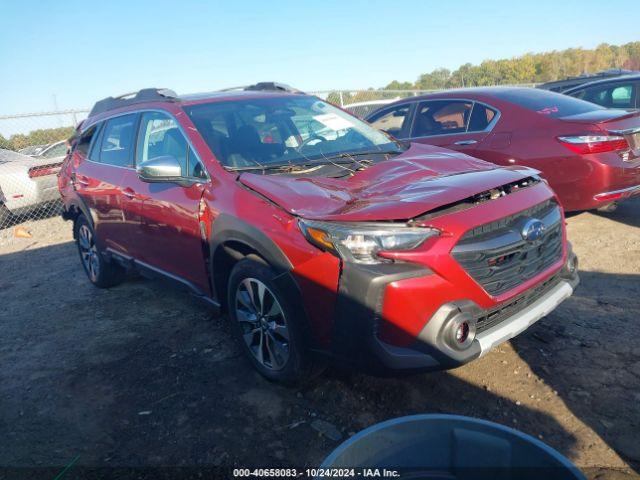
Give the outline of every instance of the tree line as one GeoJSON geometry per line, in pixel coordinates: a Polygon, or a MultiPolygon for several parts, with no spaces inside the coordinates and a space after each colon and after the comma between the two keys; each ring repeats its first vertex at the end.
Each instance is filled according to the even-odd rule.
{"type": "Polygon", "coordinates": [[[0,149],[6,149],[16,151],[29,146],[44,145],[50,144],[71,137],[75,131],[75,127],[57,127],[59,128],[37,129],[25,134],[20,133],[11,135],[8,139],[4,137],[0,134],[0,149]]]}
{"type": "Polygon", "coordinates": [[[633,70],[640,70],[640,42],[631,42],[620,46],[603,43],[594,49],[570,48],[565,50],[540,53],[530,53],[510,59],[486,60],[478,65],[467,63],[453,71],[441,68],[422,74],[414,83],[406,81],[402,82],[395,80],[388,84],[384,89],[393,90],[430,90],[450,88],[510,84],[525,84],[542,83],[614,68],[633,70]]]}

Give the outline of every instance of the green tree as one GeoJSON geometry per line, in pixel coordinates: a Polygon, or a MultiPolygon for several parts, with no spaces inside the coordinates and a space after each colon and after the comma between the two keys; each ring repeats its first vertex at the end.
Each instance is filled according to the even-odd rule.
{"type": "Polygon", "coordinates": [[[410,82],[400,82],[395,80],[391,82],[384,88],[387,90],[410,90],[415,88],[414,84],[410,82]]]}
{"type": "Polygon", "coordinates": [[[10,149],[11,145],[9,141],[1,134],[0,135],[0,149],[10,149]]]}
{"type": "Polygon", "coordinates": [[[603,43],[594,49],[570,48],[565,50],[540,53],[530,53],[510,59],[486,60],[477,65],[465,64],[453,71],[443,68],[437,69],[419,76],[415,84],[394,80],[385,89],[404,89],[411,85],[417,89],[426,90],[461,87],[508,84],[517,84],[540,83],[613,68],[640,69],[640,42],[631,42],[620,46],[611,45],[603,43]]]}
{"type": "Polygon", "coordinates": [[[0,135],[0,148],[10,149],[16,151],[29,146],[50,144],[62,140],[64,140],[72,136],[75,130],[74,127],[57,127],[59,128],[40,129],[34,130],[25,135],[21,133],[12,135],[7,139],[0,135]]]}

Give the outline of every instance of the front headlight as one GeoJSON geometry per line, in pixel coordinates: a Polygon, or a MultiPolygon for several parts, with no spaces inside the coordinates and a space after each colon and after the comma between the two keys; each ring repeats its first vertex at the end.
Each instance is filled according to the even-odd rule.
{"type": "Polygon", "coordinates": [[[336,254],[345,261],[364,264],[382,263],[388,261],[377,255],[379,251],[389,251],[410,250],[416,248],[428,238],[439,235],[439,231],[433,228],[411,227],[405,225],[374,223],[341,223],[300,220],[299,225],[302,232],[309,242],[318,247],[336,254]]]}

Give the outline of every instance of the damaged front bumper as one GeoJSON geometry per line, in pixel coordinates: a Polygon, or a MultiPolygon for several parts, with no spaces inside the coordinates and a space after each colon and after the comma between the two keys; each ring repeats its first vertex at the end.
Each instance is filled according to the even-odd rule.
{"type": "Polygon", "coordinates": [[[553,275],[517,297],[489,309],[480,308],[473,300],[464,299],[444,303],[431,315],[410,343],[400,346],[387,342],[380,338],[380,326],[384,321],[382,314],[386,287],[393,283],[398,284],[406,280],[435,274],[424,267],[407,264],[394,264],[365,266],[345,265],[341,279],[333,329],[332,354],[356,367],[374,374],[392,374],[400,371],[424,371],[454,368],[469,362],[484,355],[494,347],[516,336],[547,315],[571,295],[579,282],[576,256],[569,250],[564,267],[553,275]],[[471,324],[474,338],[462,348],[451,340],[452,325],[457,325],[463,319],[471,324]]]}

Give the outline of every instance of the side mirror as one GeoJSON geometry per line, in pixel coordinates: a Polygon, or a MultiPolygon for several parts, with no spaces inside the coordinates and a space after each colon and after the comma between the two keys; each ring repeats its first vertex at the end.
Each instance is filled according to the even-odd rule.
{"type": "Polygon", "coordinates": [[[163,182],[178,183],[183,180],[182,169],[178,159],[172,156],[166,155],[153,158],[142,162],[137,168],[137,174],[142,181],[150,183],[159,183],[163,182]]]}

